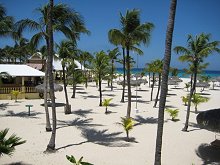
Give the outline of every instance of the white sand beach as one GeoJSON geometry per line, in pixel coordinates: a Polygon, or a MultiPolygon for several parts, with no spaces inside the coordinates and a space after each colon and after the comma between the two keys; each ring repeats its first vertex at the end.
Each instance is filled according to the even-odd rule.
{"type": "MultiPolygon", "coordinates": [[[[131,115],[136,121],[136,125],[130,133],[130,136],[135,139],[131,142],[124,141],[126,134],[121,126],[117,124],[126,114],[127,106],[127,102],[120,104],[122,87],[114,83],[115,88],[112,92],[105,82],[103,84],[103,98],[113,98],[111,105],[108,109],[112,113],[105,115],[105,107],[99,107],[99,94],[98,89],[92,81],[86,90],[84,84],[77,87],[76,99],[71,98],[72,92],[72,88],[68,85],[68,94],[70,103],[72,107],[72,114],[68,115],[64,115],[64,107],[65,101],[64,92],[56,92],[57,129],[56,144],[57,152],[50,154],[44,154],[52,132],[45,132],[45,114],[44,107],[40,104],[43,104],[43,99],[29,100],[19,100],[15,104],[14,100],[0,100],[1,107],[0,108],[0,130],[10,127],[9,136],[13,133],[27,141],[25,144],[17,146],[14,154],[10,157],[6,155],[2,156],[0,160],[0,164],[11,164],[20,163],[20,165],[47,165],[45,164],[57,165],[72,164],[66,159],[66,155],[73,155],[78,159],[83,155],[85,161],[98,165],[151,165],[154,161],[158,112],[158,103],[157,108],[153,108],[154,101],[150,102],[150,89],[147,84],[142,84],[137,93],[138,98],[138,112],[135,111],[136,91],[134,86],[132,89],[132,111],[131,115]],[[31,112],[31,116],[28,115],[26,104],[32,104],[31,112]]],[[[197,165],[206,164],[206,160],[209,159],[209,153],[204,148],[212,142],[215,138],[214,133],[197,127],[196,120],[196,115],[194,112],[194,106],[191,107],[189,132],[183,132],[180,130],[184,127],[186,112],[186,107],[181,100],[181,96],[186,96],[187,92],[184,88],[184,83],[190,80],[185,78],[183,82],[174,90],[174,86],[169,86],[167,101],[168,107],[180,110],[177,122],[171,121],[169,115],[165,112],[165,117],[162,154],[162,165],[197,165]]],[[[216,90],[206,89],[203,91],[203,95],[209,97],[209,101],[198,106],[198,111],[203,111],[211,109],[219,108],[220,92],[220,87],[216,87],[216,90]]],[[[154,98],[155,98],[157,90],[157,85],[154,91],[154,98]]]]}

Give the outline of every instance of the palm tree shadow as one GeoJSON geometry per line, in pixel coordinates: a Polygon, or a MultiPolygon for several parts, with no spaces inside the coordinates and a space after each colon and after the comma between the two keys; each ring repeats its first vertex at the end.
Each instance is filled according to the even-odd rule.
{"type": "Polygon", "coordinates": [[[158,122],[158,118],[151,117],[143,118],[142,116],[138,115],[136,115],[135,121],[138,122],[134,125],[136,126],[144,124],[157,124],[158,122]]]}
{"type": "Polygon", "coordinates": [[[199,130],[202,130],[202,128],[200,128],[198,124],[190,122],[189,123],[188,125],[191,127],[194,127],[194,129],[188,129],[188,132],[199,130]]]}
{"type": "Polygon", "coordinates": [[[58,129],[66,127],[74,126],[78,128],[78,129],[82,129],[87,127],[102,126],[104,125],[98,124],[94,124],[90,123],[94,120],[92,118],[84,119],[77,118],[72,121],[67,121],[57,120],[59,127],[56,128],[58,129]]]}
{"type": "Polygon", "coordinates": [[[208,144],[204,143],[200,145],[196,151],[195,151],[198,157],[202,159],[203,163],[203,165],[210,164],[219,164],[220,160],[220,149],[212,146],[208,144]]]}
{"type": "Polygon", "coordinates": [[[9,105],[9,103],[4,103],[0,104],[0,110],[6,110],[9,105]]]}
{"type": "MultiPolygon", "coordinates": [[[[55,107],[63,107],[67,104],[64,103],[55,103],[55,107]]],[[[48,104],[48,107],[52,107],[52,103],[50,102],[46,103],[48,104]]],[[[42,106],[44,106],[44,102],[43,104],[39,104],[42,106]]]]}
{"type": "Polygon", "coordinates": [[[15,162],[8,164],[3,164],[6,165],[30,165],[32,164],[28,164],[21,162],[15,162]]]}
{"type": "Polygon", "coordinates": [[[15,117],[28,118],[32,118],[36,119],[40,118],[36,116],[42,114],[44,113],[31,111],[30,114],[30,116],[29,116],[27,111],[20,112],[18,113],[14,113],[14,111],[10,110],[6,112],[8,113],[0,116],[5,117],[15,117]]]}
{"type": "Polygon", "coordinates": [[[88,142],[95,143],[95,144],[107,146],[112,147],[127,147],[131,145],[128,143],[124,143],[124,138],[119,137],[117,136],[123,133],[121,132],[108,133],[108,130],[106,129],[102,130],[90,129],[83,129],[82,132],[82,137],[84,137],[88,142]]]}
{"type": "Polygon", "coordinates": [[[81,96],[85,99],[90,98],[99,98],[99,96],[92,95],[88,95],[86,96],[81,96]]]}
{"type": "Polygon", "coordinates": [[[72,111],[72,114],[74,114],[78,116],[86,118],[88,114],[91,114],[95,112],[92,112],[92,109],[85,110],[79,109],[80,110],[72,111]]]}

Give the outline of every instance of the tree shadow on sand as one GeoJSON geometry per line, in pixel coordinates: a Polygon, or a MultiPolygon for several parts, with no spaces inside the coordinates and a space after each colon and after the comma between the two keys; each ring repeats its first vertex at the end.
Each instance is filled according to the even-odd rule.
{"type": "Polygon", "coordinates": [[[110,147],[126,147],[130,146],[130,144],[125,142],[125,138],[121,137],[118,136],[124,132],[120,132],[108,133],[108,130],[106,129],[102,130],[90,129],[82,129],[82,137],[84,137],[89,142],[110,147]]]}
{"type": "Polygon", "coordinates": [[[58,129],[66,127],[74,126],[78,128],[78,129],[82,129],[87,127],[102,126],[104,125],[100,124],[96,124],[90,123],[94,120],[92,118],[84,119],[77,118],[71,121],[69,121],[57,120],[57,125],[60,126],[56,128],[58,129]]]}
{"type": "Polygon", "coordinates": [[[30,114],[30,116],[29,116],[27,111],[20,112],[18,113],[14,113],[14,111],[10,110],[8,111],[7,112],[7,113],[3,115],[0,116],[3,117],[15,117],[28,118],[32,118],[36,119],[40,118],[36,116],[42,114],[44,113],[31,111],[30,114]]]}
{"type": "Polygon", "coordinates": [[[220,148],[218,148],[214,147],[209,144],[204,143],[202,144],[201,144],[195,152],[196,152],[197,156],[201,158],[203,162],[203,165],[212,164],[216,164],[216,165],[220,163],[220,148]]]}
{"type": "Polygon", "coordinates": [[[85,99],[90,98],[99,98],[99,96],[92,95],[88,95],[86,96],[81,96],[85,99]]]}
{"type": "Polygon", "coordinates": [[[9,105],[9,103],[4,103],[0,104],[0,110],[6,110],[9,105]]]}
{"type": "Polygon", "coordinates": [[[192,129],[189,128],[188,131],[189,132],[193,131],[202,130],[202,128],[200,128],[198,124],[191,122],[190,121],[188,125],[191,127],[195,127],[192,129]]]}
{"type": "Polygon", "coordinates": [[[92,143],[105,146],[112,147],[129,147],[130,145],[130,144],[123,141],[122,142],[123,138],[117,136],[123,133],[122,132],[108,133],[106,132],[108,131],[107,129],[99,131],[100,130],[92,129],[82,129],[82,138],[83,136],[86,140],[82,142],[73,144],[69,144],[65,146],[57,148],[57,150],[63,149],[69,147],[79,145],[81,145],[85,143],[92,143]]]}
{"type": "Polygon", "coordinates": [[[95,112],[92,112],[92,109],[85,110],[79,109],[80,110],[75,110],[71,112],[71,113],[76,115],[80,117],[86,118],[88,114],[91,114],[95,112]]]}
{"type": "Polygon", "coordinates": [[[157,124],[158,122],[158,118],[151,117],[143,118],[142,116],[138,115],[136,115],[135,120],[137,123],[134,125],[136,126],[144,124],[157,124]]]}
{"type": "Polygon", "coordinates": [[[4,165],[30,165],[32,164],[28,164],[21,162],[13,162],[15,163],[3,164],[4,165]]]}
{"type": "MultiPolygon", "coordinates": [[[[64,103],[55,103],[55,107],[63,107],[67,104],[64,103]]],[[[48,104],[48,107],[52,107],[52,103],[50,102],[46,103],[48,104]]],[[[42,106],[44,106],[44,102],[43,104],[39,104],[42,106]]]]}

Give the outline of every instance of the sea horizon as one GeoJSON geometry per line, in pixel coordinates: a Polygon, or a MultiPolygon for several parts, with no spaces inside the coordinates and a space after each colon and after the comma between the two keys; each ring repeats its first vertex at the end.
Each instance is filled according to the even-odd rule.
{"type": "MultiPolygon", "coordinates": [[[[202,74],[198,74],[200,75],[204,75],[212,77],[216,77],[220,76],[220,71],[214,70],[204,70],[202,74]]],[[[189,78],[190,76],[190,75],[185,73],[184,70],[180,69],[179,70],[178,76],[182,78],[189,78]]],[[[142,73],[144,69],[145,68],[132,68],[131,70],[131,74],[133,74],[142,73]]],[[[123,68],[116,68],[116,72],[119,74],[123,74],[123,68]]],[[[148,72],[146,72],[145,75],[148,75],[148,72]]]]}

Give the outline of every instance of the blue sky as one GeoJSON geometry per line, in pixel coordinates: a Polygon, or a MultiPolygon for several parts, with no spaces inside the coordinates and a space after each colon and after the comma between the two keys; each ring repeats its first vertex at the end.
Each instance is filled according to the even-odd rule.
{"type": "MultiPolygon", "coordinates": [[[[55,4],[59,3],[63,3],[67,4],[82,15],[86,24],[86,26],[91,32],[91,36],[83,35],[78,43],[78,47],[83,50],[90,51],[91,53],[103,50],[113,49],[115,47],[109,43],[107,34],[110,29],[115,28],[120,28],[119,15],[121,11],[123,15],[126,11],[126,10],[136,8],[141,10],[141,22],[150,22],[154,24],[155,28],[152,33],[152,37],[149,46],[141,46],[141,48],[144,52],[144,56],[138,57],[138,65],[141,67],[155,59],[162,59],[164,55],[165,41],[165,36],[168,18],[170,0],[54,0],[55,4]]],[[[219,8],[220,4],[220,0],[178,0],[175,27],[173,39],[173,46],[186,46],[187,34],[197,35],[203,32],[212,34],[212,40],[220,40],[220,22],[219,20],[220,12],[219,8]]],[[[17,21],[21,19],[28,18],[36,20],[39,18],[39,14],[35,10],[36,8],[41,6],[48,2],[47,0],[0,0],[0,3],[6,7],[8,15],[14,16],[17,21]]],[[[210,63],[208,70],[220,70],[220,54],[213,54],[205,60],[210,63]]],[[[178,61],[178,55],[172,52],[171,66],[181,68],[187,67],[187,65],[178,61]]],[[[0,38],[0,48],[14,43],[11,39],[0,38]]],[[[63,39],[63,36],[59,34],[55,34],[55,41],[58,42],[63,39]]],[[[26,32],[25,37],[30,39],[32,33],[26,32]]],[[[132,55],[136,61],[136,53],[132,55]]]]}

